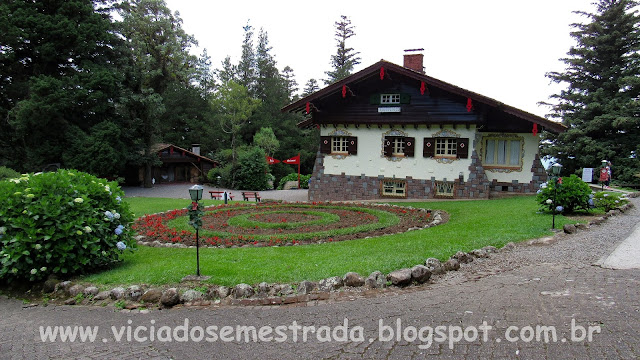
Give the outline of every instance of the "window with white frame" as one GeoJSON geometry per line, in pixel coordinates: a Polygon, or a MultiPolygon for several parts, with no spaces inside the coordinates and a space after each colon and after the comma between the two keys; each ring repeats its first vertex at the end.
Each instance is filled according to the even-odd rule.
{"type": "Polygon", "coordinates": [[[334,153],[348,153],[348,137],[340,136],[336,136],[332,137],[332,143],[331,152],[334,153]]]}
{"type": "Polygon", "coordinates": [[[484,137],[483,165],[487,166],[504,167],[522,167],[522,139],[514,137],[515,138],[495,137],[484,137]]]}
{"type": "Polygon", "coordinates": [[[406,197],[406,181],[400,180],[391,179],[387,179],[383,181],[382,191],[382,195],[385,196],[402,197],[406,197]]]}
{"type": "Polygon", "coordinates": [[[435,152],[435,156],[456,157],[457,153],[457,149],[458,145],[457,138],[436,138],[435,142],[436,146],[435,152]]]}
{"type": "Polygon", "coordinates": [[[381,104],[400,104],[400,94],[381,94],[380,103],[381,104]]]}

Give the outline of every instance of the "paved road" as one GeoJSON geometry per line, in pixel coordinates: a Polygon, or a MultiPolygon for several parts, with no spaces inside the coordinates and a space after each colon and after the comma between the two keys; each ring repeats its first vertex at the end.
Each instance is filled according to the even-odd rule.
{"type": "MultiPolygon", "coordinates": [[[[172,198],[189,199],[188,189],[194,184],[186,184],[167,184],[157,185],[152,188],[134,187],[123,187],[126,197],[159,197],[172,198]]],[[[263,200],[279,200],[295,202],[296,201],[308,201],[308,191],[305,189],[296,189],[294,190],[279,190],[261,191],[259,192],[263,200]]],[[[210,190],[217,191],[227,191],[232,193],[235,200],[242,200],[241,190],[232,190],[205,185],[204,196],[207,197],[210,190]]]]}
{"type": "Polygon", "coordinates": [[[634,359],[640,356],[640,269],[615,270],[593,265],[630,235],[640,219],[640,199],[634,199],[636,208],[605,223],[543,246],[517,246],[515,250],[498,254],[451,273],[431,284],[418,288],[383,293],[373,298],[361,298],[327,303],[321,301],[304,304],[306,306],[247,308],[247,307],[210,307],[205,309],[154,310],[147,314],[114,312],[114,308],[42,306],[24,309],[21,302],[0,297],[0,358],[10,359],[85,358],[121,358],[121,359],[420,359],[432,354],[445,359],[634,359]],[[40,340],[39,326],[67,325],[100,326],[96,342],[43,342],[40,340]],[[284,337],[275,334],[261,333],[264,341],[222,341],[219,339],[234,336],[237,324],[277,330],[277,326],[315,326],[316,333],[310,333],[306,342],[301,341],[302,329],[296,342],[292,339],[295,327],[281,331],[288,341],[276,342],[284,337]],[[343,325],[346,318],[352,335],[351,341],[322,342],[328,335],[323,326],[330,326],[340,341],[341,330],[335,326],[343,325]],[[201,337],[214,339],[198,327],[219,326],[210,332],[220,337],[216,342],[196,341],[201,337]],[[428,327],[447,326],[433,337],[429,348],[428,327]],[[137,338],[149,336],[149,328],[154,326],[155,341],[134,341],[138,329],[137,338]],[[185,319],[189,320],[190,341],[183,342],[185,319]],[[172,342],[162,342],[170,330],[177,330],[172,342]],[[222,335],[222,326],[232,326],[233,335],[222,335]],[[401,322],[401,333],[407,336],[398,340],[397,322],[401,322]],[[486,322],[487,341],[479,327],[486,322]],[[462,338],[450,347],[447,340],[462,338]],[[122,341],[116,342],[116,335],[122,332],[122,341]],[[127,332],[130,328],[131,341],[127,341],[127,332]],[[590,329],[592,337],[590,342],[586,336],[590,329]],[[549,342],[544,341],[545,334],[550,336],[549,342]],[[478,338],[474,338],[474,329],[478,331],[478,338]],[[542,335],[537,341],[536,330],[542,335]]]}

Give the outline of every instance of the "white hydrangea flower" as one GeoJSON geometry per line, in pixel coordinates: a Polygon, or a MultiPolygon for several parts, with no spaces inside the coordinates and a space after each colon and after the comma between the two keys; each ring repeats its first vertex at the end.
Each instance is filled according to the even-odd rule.
{"type": "Polygon", "coordinates": [[[45,272],[47,269],[47,267],[44,267],[44,266],[40,268],[41,273],[42,272],[45,272]]]}
{"type": "Polygon", "coordinates": [[[86,233],[91,233],[92,231],[92,230],[90,226],[86,226],[85,225],[84,230],[86,233]]]}
{"type": "Polygon", "coordinates": [[[79,203],[80,204],[84,202],[84,199],[79,197],[80,198],[76,198],[73,200],[75,203],[79,203]]]}
{"type": "Polygon", "coordinates": [[[39,250],[43,247],[42,246],[41,244],[37,244],[33,247],[37,250],[39,250]]]}
{"type": "Polygon", "coordinates": [[[33,275],[35,275],[36,274],[38,270],[34,268],[35,269],[31,269],[30,273],[33,275]]]}
{"type": "Polygon", "coordinates": [[[553,203],[553,200],[549,199],[548,200],[547,198],[546,203],[550,205],[551,204],[553,203]]]}

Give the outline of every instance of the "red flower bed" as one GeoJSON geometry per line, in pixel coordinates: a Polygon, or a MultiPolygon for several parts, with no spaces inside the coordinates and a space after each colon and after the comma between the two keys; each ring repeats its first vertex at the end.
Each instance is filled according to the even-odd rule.
{"type": "MultiPolygon", "coordinates": [[[[337,241],[398,233],[411,228],[419,228],[429,225],[432,219],[430,210],[388,206],[356,205],[364,210],[355,209],[353,204],[314,203],[310,204],[294,204],[266,203],[255,205],[222,205],[206,208],[200,235],[201,244],[222,247],[245,246],[275,246],[337,241]],[[315,237],[302,240],[295,239],[296,234],[308,234],[323,233],[335,229],[340,229],[378,223],[378,217],[363,209],[372,209],[394,213],[399,219],[398,224],[381,228],[354,233],[315,237]],[[243,214],[249,221],[256,222],[256,226],[234,226],[229,224],[229,220],[243,214]],[[340,221],[317,223],[321,216],[314,214],[318,212],[329,213],[339,217],[340,221]],[[207,236],[207,233],[219,233],[224,235],[207,236]]],[[[138,219],[132,228],[149,241],[158,241],[162,243],[181,243],[187,245],[195,245],[195,231],[179,230],[166,224],[171,220],[188,215],[186,208],[159,214],[148,215],[138,219]]]]}

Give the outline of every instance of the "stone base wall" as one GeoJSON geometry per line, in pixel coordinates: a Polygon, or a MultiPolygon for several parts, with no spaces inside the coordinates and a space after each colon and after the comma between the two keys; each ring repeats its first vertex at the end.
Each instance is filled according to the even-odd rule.
{"type": "MultiPolygon", "coordinates": [[[[324,155],[318,152],[312,176],[309,181],[309,201],[347,201],[384,199],[402,199],[398,197],[383,196],[381,185],[385,178],[383,176],[373,177],[362,175],[358,176],[341,174],[324,174],[324,155]]],[[[531,183],[520,183],[516,181],[509,183],[490,182],[487,177],[476,152],[472,151],[472,162],[469,168],[469,173],[460,178],[443,180],[454,183],[454,198],[463,199],[488,199],[491,191],[505,191],[523,193],[535,193],[541,183],[547,180],[547,176],[537,154],[532,167],[533,177],[531,183]]],[[[452,198],[436,196],[436,179],[414,179],[410,177],[398,178],[406,181],[406,199],[417,199],[452,198]]]]}

